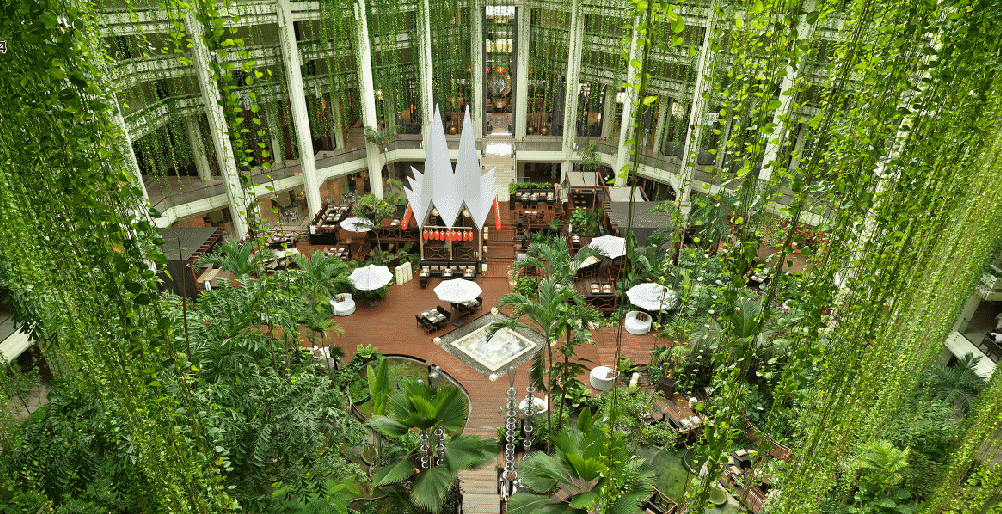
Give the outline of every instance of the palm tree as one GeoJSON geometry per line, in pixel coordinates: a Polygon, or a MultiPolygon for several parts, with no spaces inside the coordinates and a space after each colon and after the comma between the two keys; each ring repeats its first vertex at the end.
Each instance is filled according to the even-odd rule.
{"type": "Polygon", "coordinates": [[[196,262],[196,266],[212,265],[217,266],[231,273],[237,277],[248,275],[256,275],[261,271],[263,264],[273,257],[273,253],[269,250],[253,252],[255,246],[248,244],[241,245],[232,241],[228,241],[221,244],[215,252],[201,256],[196,262]]]}
{"type": "MultiPolygon", "coordinates": [[[[520,319],[524,316],[538,328],[547,341],[547,352],[538,354],[530,372],[530,378],[536,388],[548,392],[553,390],[558,385],[553,372],[554,363],[553,354],[553,347],[565,333],[570,341],[572,330],[584,329],[585,323],[599,319],[600,314],[585,303],[572,287],[567,286],[557,289],[557,279],[551,275],[539,283],[538,297],[531,298],[518,293],[509,293],[500,299],[497,307],[511,306],[513,310],[513,317],[494,322],[489,329],[489,336],[501,328],[529,327],[520,319]]],[[[548,432],[552,437],[553,431],[551,409],[547,409],[548,432]]],[[[548,441],[548,452],[552,441],[551,437],[548,441]]]]}
{"type": "Polygon", "coordinates": [[[438,512],[442,507],[445,496],[457,474],[460,470],[477,468],[496,458],[498,451],[495,440],[471,435],[460,434],[448,436],[460,432],[465,422],[466,406],[456,388],[440,389],[419,381],[407,381],[402,384],[402,388],[390,397],[387,416],[375,415],[366,423],[381,434],[399,439],[412,430],[416,430],[425,443],[413,458],[416,462],[404,459],[376,470],[371,476],[373,487],[406,481],[416,474],[411,485],[410,497],[413,503],[432,512],[438,512]],[[438,444],[442,444],[442,450],[435,449],[438,444]],[[415,468],[416,463],[420,465],[420,469],[415,468]]]}
{"type": "Polygon", "coordinates": [[[590,247],[583,247],[571,258],[566,239],[562,237],[551,236],[537,239],[531,243],[526,258],[515,261],[515,271],[527,267],[538,267],[545,270],[546,274],[560,284],[570,284],[578,268],[587,258],[600,253],[598,249],[590,247]]]}
{"type": "Polygon", "coordinates": [[[318,294],[322,298],[331,298],[340,291],[351,290],[352,284],[348,278],[351,270],[346,262],[336,258],[325,258],[321,252],[313,250],[308,259],[301,254],[293,254],[292,257],[300,269],[301,273],[295,274],[296,283],[301,285],[310,292],[311,303],[315,308],[318,304],[317,300],[318,294]]]}
{"type": "Polygon", "coordinates": [[[654,487],[654,472],[643,459],[635,459],[620,437],[611,441],[608,432],[593,426],[590,409],[582,410],[576,428],[569,428],[554,436],[556,451],[553,456],[537,452],[530,454],[521,461],[518,468],[521,481],[533,492],[517,492],[509,501],[508,512],[512,514],[583,514],[591,512],[626,514],[641,512],[641,506],[652,494],[654,487]],[[569,496],[565,502],[553,497],[558,491],[569,496]]]}
{"type": "Polygon", "coordinates": [[[925,380],[926,388],[934,398],[940,399],[957,407],[966,415],[974,406],[980,393],[987,385],[986,381],[976,373],[975,369],[982,357],[975,357],[972,352],[968,352],[956,362],[954,366],[950,367],[936,363],[926,374],[925,380]]]}

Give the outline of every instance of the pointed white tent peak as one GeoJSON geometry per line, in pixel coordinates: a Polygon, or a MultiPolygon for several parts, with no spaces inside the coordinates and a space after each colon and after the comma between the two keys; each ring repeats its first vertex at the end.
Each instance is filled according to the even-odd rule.
{"type": "Polygon", "coordinates": [[[495,168],[492,169],[480,177],[480,190],[476,199],[469,200],[479,205],[478,211],[475,216],[472,209],[470,210],[477,227],[483,227],[488,217],[496,195],[495,186],[495,168]]]}
{"type": "Polygon", "coordinates": [[[430,208],[432,200],[430,196],[423,196],[423,187],[424,175],[412,167],[413,176],[408,178],[409,189],[405,186],[404,190],[414,215],[418,229],[422,229],[430,208]]]}
{"type": "Polygon", "coordinates": [[[425,176],[422,189],[431,193],[432,202],[439,213],[446,227],[451,228],[460,212],[463,201],[457,188],[456,177],[453,172],[439,108],[436,106],[431,130],[429,146],[426,159],[425,176]]]}
{"type": "Polygon", "coordinates": [[[481,170],[477,154],[472,122],[469,115],[468,107],[463,122],[463,130],[460,140],[456,168],[456,177],[457,189],[473,219],[486,218],[486,215],[481,216],[479,198],[481,194],[481,170]]]}
{"type": "Polygon", "coordinates": [[[495,176],[494,169],[482,175],[477,152],[471,117],[467,108],[463,123],[463,133],[460,140],[458,159],[454,174],[439,110],[436,106],[426,156],[425,172],[421,173],[412,168],[414,176],[408,180],[409,189],[404,188],[419,228],[423,228],[424,221],[433,206],[437,209],[445,226],[452,228],[464,204],[478,227],[482,227],[488,218],[495,194],[495,176]]]}

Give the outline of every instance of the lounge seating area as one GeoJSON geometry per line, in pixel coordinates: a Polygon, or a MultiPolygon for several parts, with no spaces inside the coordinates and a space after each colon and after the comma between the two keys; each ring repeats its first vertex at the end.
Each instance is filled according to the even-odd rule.
{"type": "Polygon", "coordinates": [[[477,263],[432,263],[430,260],[422,263],[419,273],[419,277],[422,287],[426,287],[427,283],[430,278],[440,278],[444,279],[459,278],[474,279],[477,275],[477,263]]]}

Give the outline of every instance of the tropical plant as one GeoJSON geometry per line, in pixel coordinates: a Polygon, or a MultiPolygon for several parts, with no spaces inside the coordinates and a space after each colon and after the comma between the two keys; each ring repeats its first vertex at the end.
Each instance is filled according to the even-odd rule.
{"type": "Polygon", "coordinates": [[[977,374],[975,370],[982,357],[976,357],[969,351],[951,367],[938,363],[933,364],[925,375],[924,381],[926,389],[932,397],[954,405],[966,415],[974,408],[979,394],[987,387],[987,382],[977,374]]]}
{"type": "Polygon", "coordinates": [[[598,249],[589,246],[579,249],[573,258],[571,258],[566,238],[555,236],[540,236],[533,239],[525,258],[516,260],[514,267],[515,271],[528,267],[536,267],[542,269],[545,275],[552,278],[563,286],[569,286],[577,270],[587,258],[600,253],[598,249]]]}
{"type": "Polygon", "coordinates": [[[403,383],[400,390],[391,395],[386,416],[376,415],[366,423],[380,433],[390,437],[401,438],[411,430],[417,430],[423,445],[412,457],[415,461],[403,459],[374,471],[371,478],[374,487],[405,481],[414,477],[411,484],[410,497],[414,504],[436,513],[442,508],[444,499],[459,471],[479,467],[497,457],[497,447],[494,440],[460,433],[466,418],[466,407],[457,388],[439,389],[425,383],[412,380],[403,383]]]}
{"type": "Polygon", "coordinates": [[[217,266],[231,273],[236,277],[240,277],[249,275],[256,276],[263,270],[263,265],[274,257],[274,253],[268,250],[255,251],[254,245],[232,241],[225,241],[213,253],[205,254],[196,261],[195,266],[199,267],[209,265],[217,266]]]}
{"type": "Polygon", "coordinates": [[[597,211],[589,209],[578,208],[573,210],[571,214],[571,218],[569,222],[573,227],[574,232],[581,235],[589,236],[598,234],[601,229],[601,219],[597,211]]]}
{"type": "MultiPolygon", "coordinates": [[[[379,198],[372,194],[368,194],[361,197],[356,205],[356,211],[359,216],[371,221],[374,225],[372,229],[376,236],[377,248],[381,250],[381,245],[379,237],[379,228],[381,223],[384,218],[391,216],[396,212],[396,207],[385,200],[379,198]]],[[[383,254],[380,252],[376,258],[378,264],[382,264],[383,254]]]]}
{"type": "Polygon", "coordinates": [[[601,164],[601,161],[598,154],[598,146],[596,142],[589,141],[580,152],[581,159],[578,165],[581,169],[588,172],[595,172],[601,164]]]}
{"type": "Polygon", "coordinates": [[[352,290],[353,286],[348,277],[351,271],[350,266],[340,259],[324,257],[323,253],[312,249],[308,258],[299,253],[291,255],[300,270],[292,275],[292,279],[309,293],[311,304],[315,306],[324,303],[337,294],[352,290]]]}
{"type": "MultiPolygon", "coordinates": [[[[587,322],[598,319],[601,315],[585,303],[572,287],[567,287],[557,290],[556,281],[552,276],[540,281],[537,297],[527,297],[519,293],[510,293],[500,299],[498,307],[512,306],[513,318],[507,317],[490,325],[491,334],[502,328],[527,327],[520,319],[524,316],[540,330],[546,341],[546,351],[538,354],[530,371],[530,378],[537,389],[553,393],[564,383],[570,379],[571,375],[556,376],[553,347],[565,333],[570,342],[573,338],[573,330],[583,330],[587,322]]],[[[548,433],[553,434],[552,409],[547,409],[548,433]]],[[[573,367],[569,362],[572,351],[565,354],[565,365],[562,369],[569,373],[573,367]]],[[[560,390],[562,397],[560,404],[562,410],[566,388],[560,390]]]]}
{"type": "Polygon", "coordinates": [[[897,501],[905,500],[911,497],[911,492],[894,488],[904,477],[908,464],[909,449],[900,450],[887,440],[874,440],[865,444],[858,455],[848,463],[849,469],[860,474],[859,488],[855,496],[855,507],[857,512],[897,512],[906,513],[918,511],[917,507],[904,504],[898,504],[897,501]]]}
{"type": "Polygon", "coordinates": [[[735,207],[738,202],[737,197],[728,192],[724,192],[711,197],[701,198],[695,201],[695,206],[690,215],[690,224],[694,232],[693,240],[697,245],[708,250],[711,254],[715,253],[719,244],[730,232],[729,218],[735,213],[735,207]]]}
{"type": "Polygon", "coordinates": [[[590,409],[582,410],[576,427],[569,427],[554,436],[555,454],[549,455],[539,452],[529,454],[517,465],[522,482],[533,492],[518,492],[509,500],[508,511],[512,514],[525,514],[537,512],[547,514],[582,514],[593,512],[628,514],[642,512],[641,506],[650,497],[654,487],[654,473],[644,459],[637,459],[619,438],[612,439],[607,428],[594,425],[590,409]],[[569,494],[568,502],[561,502],[553,497],[559,488],[569,494]]]}

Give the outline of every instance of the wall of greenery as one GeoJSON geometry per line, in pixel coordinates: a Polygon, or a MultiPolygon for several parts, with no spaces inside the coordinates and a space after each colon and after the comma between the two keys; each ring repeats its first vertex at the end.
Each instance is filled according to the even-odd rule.
{"type": "MultiPolygon", "coordinates": [[[[997,5],[987,2],[913,5],[865,2],[843,5],[759,2],[736,4],[714,1],[717,57],[699,72],[710,82],[706,103],[732,126],[727,136],[720,125],[708,125],[693,148],[726,153],[738,166],[720,170],[716,181],[739,186],[730,204],[733,246],[726,252],[712,307],[715,348],[705,369],[713,370],[708,399],[697,408],[715,421],[704,429],[698,452],[707,458],[708,473],[689,492],[690,507],[704,504],[745,424],[742,413],[750,397],[746,382],[764,349],[751,346],[790,305],[804,313],[790,339],[783,368],[759,375],[772,400],[768,414],[757,421],[767,434],[777,433],[790,410],[797,419],[792,462],[773,474],[780,493],[769,507],[770,512],[875,511],[881,507],[943,512],[980,512],[998,499],[984,490],[999,480],[998,473],[981,464],[998,455],[998,445],[985,438],[996,429],[999,405],[997,378],[988,385],[973,409],[937,487],[927,488],[920,498],[893,488],[897,482],[854,472],[877,451],[903,458],[909,452],[873,442],[893,435],[902,418],[917,422],[931,415],[912,403],[929,363],[934,360],[998,238],[999,206],[981,194],[996,194],[1002,186],[997,159],[999,102],[995,85],[999,67],[974,64],[997,61],[997,5]],[[825,86],[811,91],[821,109],[809,122],[817,144],[800,155],[800,168],[791,169],[782,157],[762,163],[772,176],[760,181],[757,164],[798,120],[778,113],[785,102],[794,102],[794,114],[812,85],[799,74],[779,97],[779,81],[816,49],[813,27],[836,20],[845,22],[825,86]],[[823,229],[833,237],[801,284],[809,293],[793,304],[776,302],[790,263],[784,261],[803,217],[819,196],[832,209],[823,229]],[[788,187],[795,199],[782,213],[791,219],[778,246],[778,274],[759,301],[746,297],[747,271],[757,265],[758,221],[763,218],[762,202],[788,187]],[[841,291],[832,279],[837,271],[853,277],[841,291]]],[[[639,5],[641,46],[661,47],[678,16],[671,5],[639,5]]],[[[644,108],[654,102],[643,72],[635,85],[641,92],[635,124],[642,124],[644,108]]],[[[648,52],[636,67],[647,70],[648,52]]],[[[729,192],[711,196],[718,204],[729,192]]],[[[898,437],[896,444],[920,444],[898,437]]]]}

